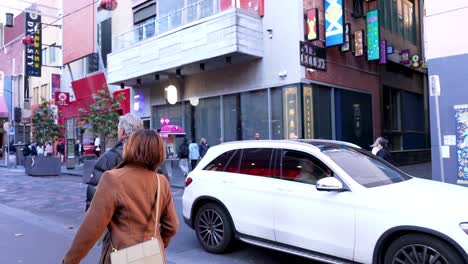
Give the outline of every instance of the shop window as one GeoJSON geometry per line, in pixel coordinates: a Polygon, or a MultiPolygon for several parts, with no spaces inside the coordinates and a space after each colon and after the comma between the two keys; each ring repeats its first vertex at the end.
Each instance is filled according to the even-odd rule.
{"type": "Polygon", "coordinates": [[[249,175],[266,177],[270,177],[274,176],[273,172],[270,168],[271,160],[273,152],[273,149],[263,148],[256,149],[244,149],[243,151],[241,163],[240,168],[240,173],[249,175]]]}
{"type": "Polygon", "coordinates": [[[271,123],[272,139],[284,139],[284,129],[283,106],[283,92],[282,88],[274,88],[272,89],[271,90],[271,123]]]}
{"type": "Polygon", "coordinates": [[[314,115],[314,138],[321,139],[332,139],[332,123],[331,100],[331,89],[327,87],[321,86],[313,86],[313,99],[314,105],[313,109],[314,115]]]}
{"type": "Polygon", "coordinates": [[[268,97],[267,90],[260,90],[256,91],[248,92],[241,94],[241,108],[242,140],[250,140],[255,139],[255,134],[259,132],[260,139],[269,139],[269,131],[268,108],[268,97]]]}
{"type": "Polygon", "coordinates": [[[240,100],[240,96],[238,93],[233,95],[229,95],[223,96],[223,128],[224,134],[223,141],[226,142],[240,140],[242,136],[241,133],[241,121],[240,100]]]}
{"type": "Polygon", "coordinates": [[[199,99],[199,104],[194,108],[194,112],[195,134],[197,139],[206,138],[209,145],[216,145],[222,142],[221,135],[221,130],[220,97],[213,97],[209,98],[199,99]]]}

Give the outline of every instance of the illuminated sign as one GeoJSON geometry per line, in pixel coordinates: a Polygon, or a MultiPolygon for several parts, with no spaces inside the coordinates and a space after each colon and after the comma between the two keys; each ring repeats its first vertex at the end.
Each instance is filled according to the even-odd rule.
{"type": "Polygon", "coordinates": [[[344,43],[344,5],[343,0],[324,0],[325,12],[325,41],[326,47],[340,45],[344,43]]]}
{"type": "Polygon", "coordinates": [[[25,50],[25,74],[28,76],[41,77],[42,57],[42,37],[41,20],[41,16],[33,13],[25,13],[25,34],[33,38],[34,40],[34,44],[26,45],[25,50]]]}
{"type": "Polygon", "coordinates": [[[363,56],[364,54],[364,47],[363,38],[364,34],[363,30],[359,30],[354,32],[354,37],[355,51],[355,55],[356,57],[363,56]]]}
{"type": "Polygon", "coordinates": [[[374,10],[367,12],[366,18],[367,38],[367,56],[369,61],[374,60],[379,60],[380,58],[380,48],[379,37],[378,10],[374,10]]]}
{"type": "Polygon", "coordinates": [[[307,13],[307,32],[306,39],[310,41],[319,39],[319,28],[318,11],[315,7],[314,9],[308,10],[307,13]]]}

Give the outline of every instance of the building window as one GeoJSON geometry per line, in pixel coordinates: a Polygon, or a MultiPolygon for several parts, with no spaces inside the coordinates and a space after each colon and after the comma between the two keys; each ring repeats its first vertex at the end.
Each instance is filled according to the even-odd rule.
{"type": "Polygon", "coordinates": [[[47,56],[48,58],[47,53],[48,49],[46,48],[45,47],[42,51],[42,64],[45,65],[47,64],[47,56]]]}
{"type": "Polygon", "coordinates": [[[242,140],[251,140],[255,138],[256,133],[259,133],[260,139],[269,139],[269,132],[268,107],[268,94],[266,89],[256,91],[241,93],[241,111],[242,133],[242,140]]]}
{"type": "Polygon", "coordinates": [[[416,43],[416,34],[415,13],[414,2],[411,0],[379,0],[379,9],[382,15],[382,19],[381,22],[383,27],[393,33],[399,35],[405,39],[412,42],[412,43],[416,43]]]}
{"type": "Polygon", "coordinates": [[[229,95],[223,96],[223,129],[224,133],[223,140],[225,142],[240,140],[242,135],[241,132],[241,119],[240,98],[240,94],[229,95]]]}
{"type": "Polygon", "coordinates": [[[352,16],[355,18],[359,18],[363,16],[363,0],[353,0],[353,11],[352,16]]]}
{"type": "MultiPolygon", "coordinates": [[[[49,63],[51,64],[56,62],[56,47],[52,46],[50,47],[49,48],[49,63]]],[[[54,43],[53,45],[55,45],[54,43]]]]}
{"type": "Polygon", "coordinates": [[[138,41],[139,41],[153,37],[155,34],[155,18],[153,17],[151,18],[150,18],[141,22],[142,23],[137,24],[138,32],[138,36],[137,34],[138,41]]]}
{"type": "Polygon", "coordinates": [[[208,144],[212,145],[216,145],[222,142],[221,135],[221,128],[220,97],[215,97],[200,99],[198,104],[194,109],[195,131],[195,135],[197,139],[203,138],[207,139],[208,144]]]}

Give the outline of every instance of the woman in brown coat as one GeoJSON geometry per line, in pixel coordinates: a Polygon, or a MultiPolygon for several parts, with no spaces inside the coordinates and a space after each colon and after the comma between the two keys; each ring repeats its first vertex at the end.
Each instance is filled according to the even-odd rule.
{"type": "MultiPolygon", "coordinates": [[[[156,175],[160,181],[160,227],[157,237],[161,245],[168,246],[172,237],[176,234],[179,225],[168,181],[165,176],[154,174],[156,169],[164,159],[164,149],[162,141],[158,134],[154,131],[141,129],[135,132],[124,146],[122,163],[115,169],[104,173],[98,186],[97,191],[69,250],[64,258],[63,263],[70,264],[78,264],[86,255],[106,229],[110,232],[110,236],[113,246],[119,250],[149,240],[154,236],[157,183],[156,175]]],[[[100,261],[101,264],[110,264],[111,242],[106,242],[100,261]]]]}

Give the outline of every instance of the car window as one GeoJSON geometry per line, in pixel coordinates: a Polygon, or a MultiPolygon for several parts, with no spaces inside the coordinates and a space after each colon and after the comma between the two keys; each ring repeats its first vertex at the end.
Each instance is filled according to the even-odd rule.
{"type": "Polygon", "coordinates": [[[236,150],[234,154],[231,156],[224,169],[225,172],[236,173],[240,172],[239,171],[239,163],[241,158],[242,152],[242,150],[236,150]]]}
{"type": "Polygon", "coordinates": [[[232,151],[228,151],[220,155],[208,164],[204,169],[204,170],[217,171],[224,171],[224,170],[226,166],[234,155],[239,151],[235,150],[230,150],[232,151]]]}
{"type": "Polygon", "coordinates": [[[391,165],[377,157],[362,150],[341,146],[343,147],[331,147],[323,150],[322,152],[330,157],[334,161],[347,173],[356,181],[364,187],[374,187],[391,184],[404,181],[411,179],[412,178],[391,165]]]}
{"type": "Polygon", "coordinates": [[[243,174],[258,176],[269,177],[275,176],[270,168],[271,160],[273,152],[273,149],[267,148],[250,148],[248,149],[243,149],[242,158],[239,172],[243,174]]]}
{"type": "Polygon", "coordinates": [[[323,178],[333,176],[333,172],[329,169],[321,162],[316,158],[306,153],[298,151],[288,150],[284,150],[283,153],[281,163],[281,179],[310,184],[315,185],[317,181],[323,178]]]}

